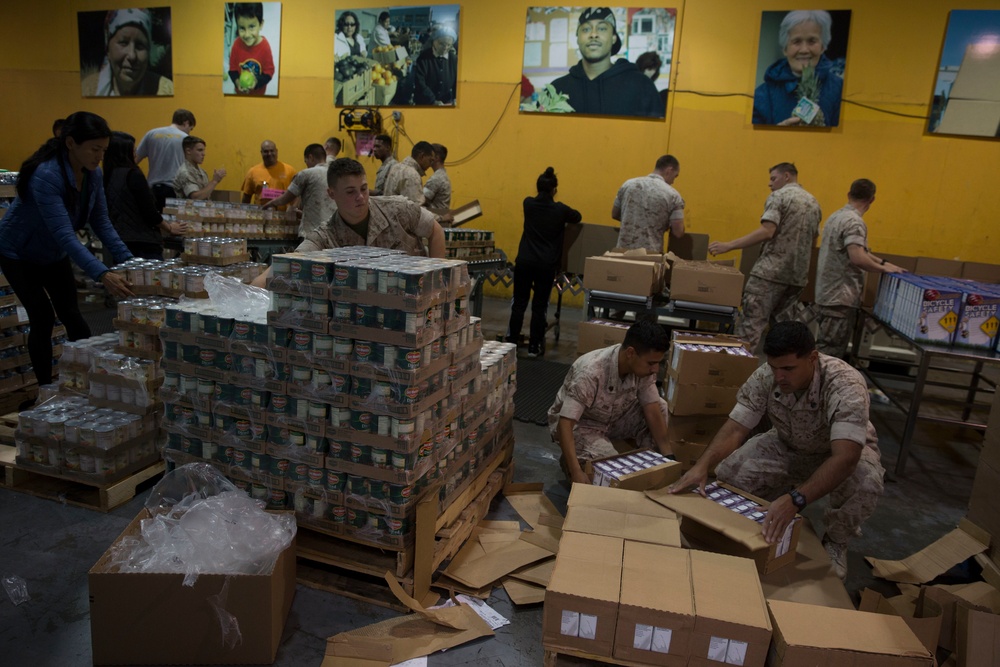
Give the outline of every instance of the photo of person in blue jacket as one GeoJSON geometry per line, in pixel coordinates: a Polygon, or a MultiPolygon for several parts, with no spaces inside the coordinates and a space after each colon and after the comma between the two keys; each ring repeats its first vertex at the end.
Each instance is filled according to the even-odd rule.
{"type": "Polygon", "coordinates": [[[847,31],[850,11],[797,10],[789,12],[763,12],[758,72],[769,62],[755,90],[752,123],[756,125],[803,126],[833,127],[839,125],[847,31]],[[782,17],[777,30],[777,44],[780,48],[780,58],[774,61],[774,25],[778,17],[782,17]],[[833,28],[836,23],[838,32],[835,49],[831,48],[834,37],[833,28]],[[807,98],[809,102],[801,103],[802,98],[807,98]]]}
{"type": "Polygon", "coordinates": [[[95,281],[100,281],[113,297],[132,296],[128,281],[113,273],[80,242],[76,233],[89,223],[117,264],[133,257],[115,230],[108,215],[100,166],[112,133],[106,121],[95,114],[81,111],[67,116],[58,136],[48,140],[21,165],[16,185],[17,196],[0,223],[0,268],[27,312],[30,324],[28,343],[30,357],[39,386],[52,382],[52,333],[56,315],[66,327],[68,339],[72,341],[90,337],[90,329],[79,310],[71,260],[95,281]]]}

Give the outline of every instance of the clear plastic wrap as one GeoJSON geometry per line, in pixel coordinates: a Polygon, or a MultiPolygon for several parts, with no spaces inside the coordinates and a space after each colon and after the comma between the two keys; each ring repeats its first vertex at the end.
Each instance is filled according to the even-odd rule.
{"type": "Polygon", "coordinates": [[[296,531],[295,519],[290,515],[265,513],[259,503],[238,489],[207,463],[196,463],[179,467],[167,474],[154,488],[146,504],[153,517],[141,521],[141,538],[129,537],[118,542],[111,551],[110,568],[122,572],[184,573],[186,585],[193,585],[199,574],[265,574],[270,571],[278,556],[291,543],[296,531]]]}
{"type": "Polygon", "coordinates": [[[205,276],[204,285],[213,306],[217,309],[219,316],[243,319],[266,319],[270,303],[270,293],[263,289],[244,284],[235,278],[221,275],[213,272],[205,276]]]}

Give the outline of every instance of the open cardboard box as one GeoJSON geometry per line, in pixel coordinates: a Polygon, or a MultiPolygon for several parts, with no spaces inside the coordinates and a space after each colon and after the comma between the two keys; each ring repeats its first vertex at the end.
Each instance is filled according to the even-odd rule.
{"type": "Polygon", "coordinates": [[[846,665],[853,667],[934,667],[934,657],[921,643],[902,619],[896,616],[772,600],[768,602],[772,622],[774,637],[769,657],[770,667],[840,667],[846,665]]]}
{"type": "Polygon", "coordinates": [[[667,282],[670,287],[670,299],[675,300],[723,306],[737,307],[741,304],[744,276],[736,267],[724,263],[705,261],[692,261],[684,260],[671,253],[667,256],[670,263],[670,268],[667,282]]]}
{"type": "MultiPolygon", "coordinates": [[[[717,552],[750,559],[754,561],[760,574],[765,575],[794,562],[802,524],[801,517],[797,517],[788,527],[782,539],[772,544],[767,543],[762,533],[761,524],[713,500],[694,493],[670,494],[665,488],[646,492],[648,496],[657,502],[675,511],[683,517],[681,525],[682,533],[717,552]]],[[[717,483],[720,488],[757,504],[761,513],[765,513],[770,503],[724,483],[717,483]]],[[[711,486],[705,490],[711,495],[711,486]]]]}
{"type": "Polygon", "coordinates": [[[112,551],[122,540],[141,534],[140,522],[150,515],[144,508],[88,572],[93,664],[120,665],[192,664],[270,664],[274,661],[295,591],[296,579],[295,541],[281,553],[270,573],[261,575],[201,574],[193,586],[183,586],[184,574],[126,573],[105,571],[112,558],[112,551]],[[226,647],[219,614],[223,610],[232,616],[242,639],[234,646],[226,647]]]}
{"type": "Polygon", "coordinates": [[[587,461],[584,472],[592,479],[594,485],[637,491],[664,488],[681,477],[682,466],[679,462],[669,460],[632,472],[617,477],[601,473],[602,463],[609,463],[617,467],[632,465],[634,460],[641,460],[643,453],[651,451],[646,449],[640,449],[599,458],[587,461]]]}
{"type": "Polygon", "coordinates": [[[677,547],[681,546],[679,518],[676,513],[646,497],[643,492],[573,483],[567,505],[567,513],[561,530],[616,537],[636,541],[677,547]]]}

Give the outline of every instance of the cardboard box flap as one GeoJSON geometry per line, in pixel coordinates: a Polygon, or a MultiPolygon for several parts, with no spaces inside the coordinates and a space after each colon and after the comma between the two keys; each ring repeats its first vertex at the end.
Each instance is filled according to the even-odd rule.
{"type": "Polygon", "coordinates": [[[764,629],[770,632],[772,628],[766,609],[766,604],[754,562],[748,559],[700,551],[689,551],[698,622],[707,619],[729,622],[734,624],[764,629]]]}
{"type": "Polygon", "coordinates": [[[927,583],[956,565],[986,550],[989,543],[989,535],[964,519],[958,527],[922,550],[902,560],[885,560],[866,556],[866,560],[872,565],[874,575],[891,581],[914,584],[927,583]]]}
{"type": "Polygon", "coordinates": [[[519,539],[471,561],[462,563],[451,562],[445,572],[448,576],[475,589],[480,589],[498,580],[524,566],[551,556],[552,552],[545,548],[531,544],[523,539],[519,539]]]}
{"type": "Polygon", "coordinates": [[[664,263],[668,260],[668,254],[657,253],[650,250],[641,248],[637,249],[630,249],[617,247],[606,252],[604,256],[612,256],[631,260],[664,263]]]}
{"type": "Polygon", "coordinates": [[[629,514],[596,507],[577,506],[568,508],[566,520],[562,528],[566,531],[613,537],[678,547],[681,545],[680,532],[680,523],[676,517],[658,517],[640,514],[629,514]]]}
{"type": "Polygon", "coordinates": [[[971,608],[961,603],[956,610],[956,624],[957,652],[960,667],[994,667],[1000,663],[1000,616],[971,608]]]}
{"type": "Polygon", "coordinates": [[[503,495],[525,522],[533,528],[537,526],[540,514],[557,515],[561,514],[543,492],[543,485],[539,483],[521,483],[519,484],[508,484],[503,490],[503,495]]]}
{"type": "Polygon", "coordinates": [[[874,654],[933,658],[931,654],[920,642],[903,620],[897,616],[808,605],[798,603],[772,600],[768,604],[775,627],[787,645],[791,645],[833,650],[843,650],[874,654]]]}
{"type": "Polygon", "coordinates": [[[751,550],[766,550],[769,546],[764,537],[758,524],[696,493],[670,494],[665,488],[646,492],[648,497],[683,516],[703,525],[707,526],[751,550]]]}
{"type": "Polygon", "coordinates": [[[621,604],[668,612],[691,617],[695,616],[695,606],[691,584],[691,569],[689,552],[683,549],[626,540],[623,559],[621,591],[621,604]]]}
{"type": "Polygon", "coordinates": [[[942,608],[930,599],[918,615],[916,600],[905,594],[888,599],[877,592],[867,588],[863,591],[858,611],[898,616],[902,619],[921,642],[924,647],[932,654],[936,653],[940,637],[942,621],[942,608]]]}
{"type": "Polygon", "coordinates": [[[582,484],[573,484],[567,503],[567,507],[595,507],[625,514],[638,514],[646,516],[666,518],[677,518],[677,514],[668,508],[649,499],[644,492],[582,484]]]}
{"type": "Polygon", "coordinates": [[[581,533],[566,532],[563,536],[558,557],[547,588],[550,593],[560,593],[618,604],[620,593],[621,568],[624,543],[622,539],[581,533]]]}

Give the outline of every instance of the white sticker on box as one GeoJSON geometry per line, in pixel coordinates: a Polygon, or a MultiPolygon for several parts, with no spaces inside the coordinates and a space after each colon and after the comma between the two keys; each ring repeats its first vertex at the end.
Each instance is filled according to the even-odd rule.
{"type": "Polygon", "coordinates": [[[740,666],[744,665],[744,664],[749,643],[735,640],[730,640],[727,649],[725,663],[740,666]]]}
{"type": "Polygon", "coordinates": [[[579,630],[579,638],[594,640],[596,638],[598,616],[594,615],[591,615],[580,613],[579,630]]]}
{"type": "Polygon", "coordinates": [[[563,610],[561,617],[561,627],[560,631],[562,635],[575,637],[579,635],[580,613],[568,610],[563,610]]]}
{"type": "Polygon", "coordinates": [[[707,656],[708,660],[713,660],[717,662],[725,662],[726,658],[729,641],[728,639],[719,637],[711,636],[707,656]]]}
{"type": "Polygon", "coordinates": [[[775,553],[776,558],[780,557],[786,554],[790,548],[791,538],[795,523],[794,519],[786,528],[779,543],[776,548],[775,553]]]}
{"type": "Polygon", "coordinates": [[[666,628],[654,627],[653,632],[652,651],[662,653],[669,653],[672,635],[672,629],[666,628]]]}
{"type": "Polygon", "coordinates": [[[636,624],[633,639],[633,648],[648,651],[652,649],[653,630],[653,626],[640,624],[636,624]]]}

